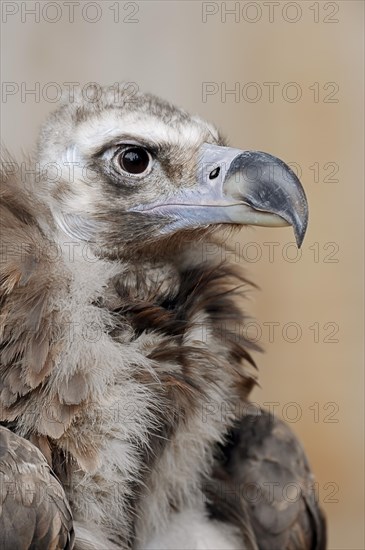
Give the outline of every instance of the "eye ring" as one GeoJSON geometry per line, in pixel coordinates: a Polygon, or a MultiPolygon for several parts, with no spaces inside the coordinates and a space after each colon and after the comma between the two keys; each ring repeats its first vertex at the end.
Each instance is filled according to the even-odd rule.
{"type": "Polygon", "coordinates": [[[149,151],[145,148],[141,146],[135,145],[131,145],[123,148],[117,155],[117,163],[119,167],[122,171],[130,176],[136,177],[145,175],[151,167],[152,163],[152,157],[149,151]]]}

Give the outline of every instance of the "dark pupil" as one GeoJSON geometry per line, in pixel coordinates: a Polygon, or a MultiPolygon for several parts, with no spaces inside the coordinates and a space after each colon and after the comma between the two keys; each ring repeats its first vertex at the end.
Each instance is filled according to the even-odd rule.
{"type": "Polygon", "coordinates": [[[149,157],[147,152],[143,148],[135,147],[136,148],[131,148],[121,154],[121,165],[124,170],[130,173],[134,174],[138,174],[142,173],[147,169],[149,162],[149,157]]]}

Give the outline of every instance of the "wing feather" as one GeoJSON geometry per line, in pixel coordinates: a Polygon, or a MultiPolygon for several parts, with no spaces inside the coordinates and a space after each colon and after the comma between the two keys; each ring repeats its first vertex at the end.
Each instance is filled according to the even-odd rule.
{"type": "Polygon", "coordinates": [[[212,480],[216,485],[215,492],[221,496],[215,501],[211,501],[211,514],[216,514],[218,509],[222,509],[222,502],[230,501],[232,510],[227,520],[240,515],[243,531],[250,529],[254,534],[259,550],[324,550],[326,546],[326,521],[316,498],[315,481],[303,449],[288,425],[262,409],[259,414],[245,416],[231,433],[227,445],[222,449],[212,480]]]}
{"type": "Polygon", "coordinates": [[[26,550],[30,549],[45,550],[72,550],[74,543],[74,535],[71,511],[62,487],[50,468],[45,458],[36,446],[27,440],[18,436],[6,428],[0,426],[0,548],[5,550],[9,549],[26,550]]]}

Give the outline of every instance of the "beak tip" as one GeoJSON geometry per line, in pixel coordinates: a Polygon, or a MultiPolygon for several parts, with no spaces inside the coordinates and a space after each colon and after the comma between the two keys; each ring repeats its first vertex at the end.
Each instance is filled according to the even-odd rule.
{"type": "Polygon", "coordinates": [[[296,241],[298,249],[301,249],[304,238],[304,234],[303,236],[298,236],[297,234],[296,239],[296,241]]]}
{"type": "Polygon", "coordinates": [[[297,245],[300,250],[301,247],[307,230],[308,220],[308,212],[306,212],[306,216],[302,219],[298,220],[298,218],[293,225],[294,232],[297,245]]]}

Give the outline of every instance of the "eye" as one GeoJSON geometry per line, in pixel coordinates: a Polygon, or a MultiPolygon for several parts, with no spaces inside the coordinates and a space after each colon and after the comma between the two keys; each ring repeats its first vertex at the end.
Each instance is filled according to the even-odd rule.
{"type": "Polygon", "coordinates": [[[147,171],[150,166],[152,159],[150,154],[145,148],[137,146],[131,146],[126,148],[118,155],[117,160],[121,169],[125,172],[129,174],[135,175],[139,175],[143,174],[147,171]]]}

